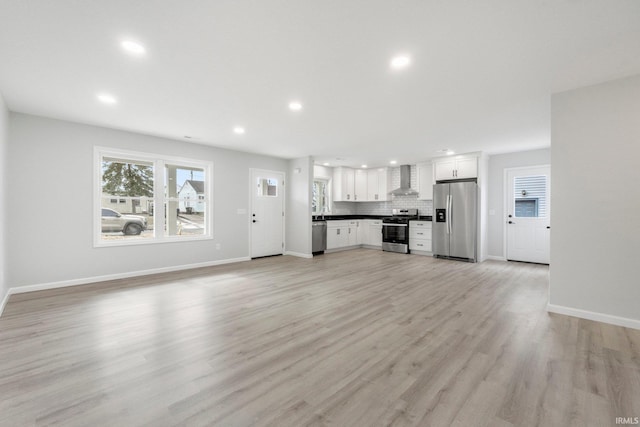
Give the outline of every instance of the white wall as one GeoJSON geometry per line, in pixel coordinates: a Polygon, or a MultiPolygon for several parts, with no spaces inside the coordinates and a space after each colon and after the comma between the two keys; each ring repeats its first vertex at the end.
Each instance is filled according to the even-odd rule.
{"type": "Polygon", "coordinates": [[[312,252],[312,216],[312,208],[311,203],[312,195],[311,191],[314,173],[313,160],[310,156],[302,158],[290,160],[287,174],[288,178],[286,185],[287,199],[286,210],[287,214],[286,227],[286,240],[285,245],[286,253],[301,256],[311,256],[312,252]]]}
{"type": "Polygon", "coordinates": [[[552,208],[550,290],[550,310],[640,328],[640,278],[637,268],[640,246],[640,75],[553,95],[552,100],[552,127],[551,160],[553,168],[551,187],[552,208]]]}
{"type": "Polygon", "coordinates": [[[247,214],[238,214],[237,209],[249,209],[249,168],[286,171],[288,166],[287,160],[215,148],[207,146],[21,114],[11,113],[9,134],[7,219],[9,224],[16,224],[6,230],[6,244],[12,249],[7,253],[8,285],[12,287],[88,278],[99,276],[249,257],[248,236],[249,231],[247,214]],[[92,239],[93,201],[93,146],[102,146],[212,161],[214,165],[214,239],[210,240],[134,246],[94,248],[92,239]],[[221,250],[216,249],[216,243],[221,244],[221,250]]]}
{"type": "Polygon", "coordinates": [[[9,112],[0,93],[0,313],[2,312],[4,300],[7,295],[8,287],[6,280],[6,217],[6,173],[6,168],[7,164],[6,157],[8,142],[9,112]]]}
{"type": "Polygon", "coordinates": [[[488,214],[488,257],[506,258],[506,249],[504,246],[504,224],[506,220],[506,213],[504,209],[504,170],[510,168],[543,165],[550,165],[550,149],[535,150],[495,155],[489,156],[488,191],[488,212],[494,211],[494,215],[488,214]]]}

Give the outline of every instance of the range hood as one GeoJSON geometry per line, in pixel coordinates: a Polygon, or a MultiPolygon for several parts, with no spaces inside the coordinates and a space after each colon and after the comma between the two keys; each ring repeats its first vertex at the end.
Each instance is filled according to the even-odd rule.
{"type": "Polygon", "coordinates": [[[410,165],[400,165],[400,187],[390,192],[389,194],[397,196],[400,195],[404,196],[413,195],[418,196],[419,192],[411,188],[410,181],[411,183],[411,174],[410,165]]]}

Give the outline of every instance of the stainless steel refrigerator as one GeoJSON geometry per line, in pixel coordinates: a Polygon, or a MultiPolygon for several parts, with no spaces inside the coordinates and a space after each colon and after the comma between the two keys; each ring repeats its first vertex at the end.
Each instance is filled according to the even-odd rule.
{"type": "Polygon", "coordinates": [[[473,262],[477,262],[477,235],[478,187],[475,182],[454,182],[450,183],[438,183],[434,185],[433,198],[433,216],[432,233],[433,253],[435,257],[461,260],[473,262]]]}

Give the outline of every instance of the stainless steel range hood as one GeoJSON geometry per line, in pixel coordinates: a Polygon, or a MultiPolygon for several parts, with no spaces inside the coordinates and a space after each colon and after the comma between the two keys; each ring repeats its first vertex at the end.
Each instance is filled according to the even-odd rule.
{"type": "Polygon", "coordinates": [[[390,192],[389,194],[397,196],[400,195],[404,196],[413,195],[418,196],[419,192],[411,188],[411,174],[410,165],[400,165],[400,187],[390,192]]]}

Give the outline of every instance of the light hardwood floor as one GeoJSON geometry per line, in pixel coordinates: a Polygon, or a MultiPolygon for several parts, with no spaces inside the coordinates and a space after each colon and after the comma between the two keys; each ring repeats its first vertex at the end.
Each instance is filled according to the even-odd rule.
{"type": "Polygon", "coordinates": [[[51,425],[78,426],[162,426],[166,425],[275,426],[614,426],[616,417],[640,417],[640,331],[546,313],[548,270],[546,266],[491,261],[472,264],[361,249],[307,259],[276,257],[216,267],[12,296],[0,321],[0,426],[51,425]]]}

